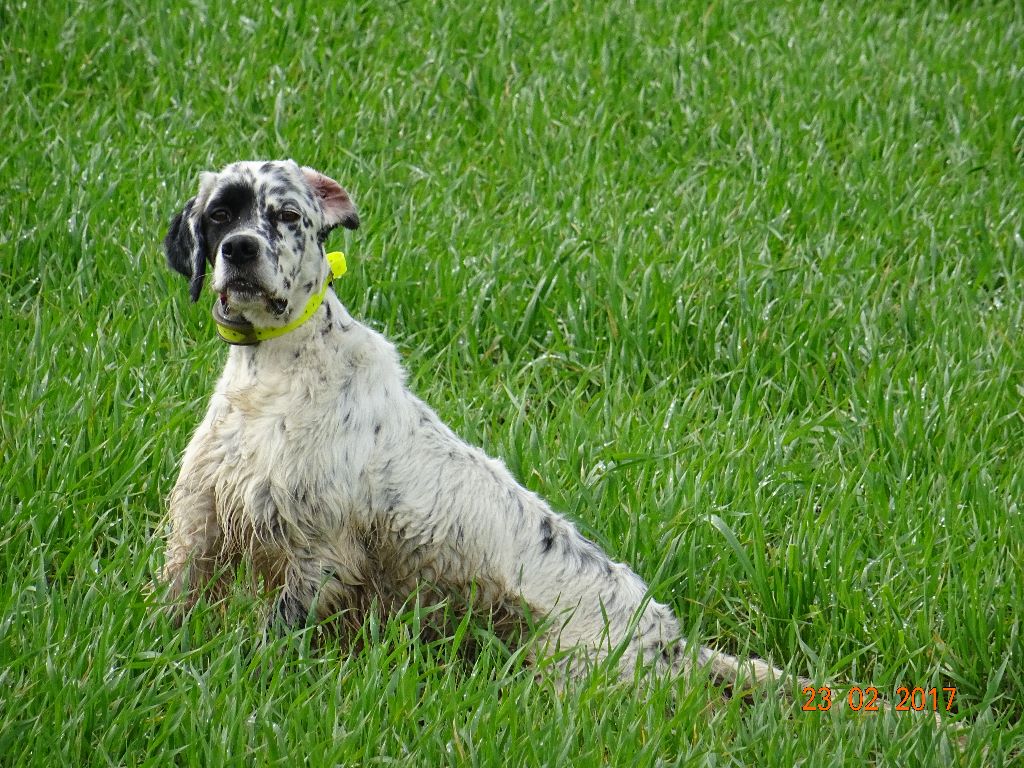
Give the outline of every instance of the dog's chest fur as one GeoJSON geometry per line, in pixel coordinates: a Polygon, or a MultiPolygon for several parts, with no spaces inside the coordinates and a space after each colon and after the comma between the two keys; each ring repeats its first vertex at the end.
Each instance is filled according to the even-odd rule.
{"type": "MultiPolygon", "coordinates": [[[[323,595],[339,594],[337,602],[365,601],[375,598],[387,604],[400,603],[415,587],[437,587],[442,594],[464,589],[473,581],[483,594],[504,594],[506,585],[488,581],[489,565],[472,556],[480,547],[460,547],[471,533],[450,506],[466,502],[443,497],[453,474],[469,490],[505,468],[455,438],[431,410],[404,389],[404,374],[392,344],[352,319],[332,295],[323,314],[283,344],[233,348],[208,410],[208,454],[211,458],[217,518],[223,536],[222,557],[226,565],[247,557],[271,588],[282,581],[293,552],[311,552],[323,566],[322,580],[346,587],[345,597],[326,584],[323,595]]],[[[320,606],[323,610],[347,607],[341,604],[320,606]]],[[[525,505],[533,496],[523,491],[525,505]]]]}

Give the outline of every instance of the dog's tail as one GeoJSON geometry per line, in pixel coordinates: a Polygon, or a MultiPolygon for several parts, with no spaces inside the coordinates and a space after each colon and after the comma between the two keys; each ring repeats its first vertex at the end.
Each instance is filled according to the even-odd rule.
{"type": "Polygon", "coordinates": [[[755,684],[768,683],[783,679],[786,675],[783,671],[760,659],[742,659],[708,647],[702,647],[697,656],[697,667],[706,671],[714,681],[727,684],[741,684],[745,682],[755,684]]]}
{"type": "MultiPolygon", "coordinates": [[[[763,660],[754,658],[740,658],[709,647],[701,647],[696,656],[695,663],[685,664],[682,672],[689,673],[695,669],[703,672],[716,684],[726,686],[733,695],[748,696],[755,688],[777,683],[781,685],[780,690],[786,698],[792,698],[797,689],[812,685],[808,679],[787,672],[763,660]]],[[[683,653],[683,659],[687,658],[687,654],[683,653]]]]}

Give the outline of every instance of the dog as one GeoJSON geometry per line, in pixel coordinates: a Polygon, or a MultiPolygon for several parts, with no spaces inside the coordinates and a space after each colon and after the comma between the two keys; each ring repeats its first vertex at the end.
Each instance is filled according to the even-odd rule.
{"type": "Polygon", "coordinates": [[[473,610],[523,621],[542,616],[541,641],[533,656],[556,657],[569,678],[610,657],[615,673],[628,680],[639,674],[678,675],[698,666],[723,684],[781,679],[783,672],[758,659],[743,660],[706,647],[689,647],[670,608],[652,599],[644,581],[626,565],[616,562],[535,494],[520,485],[503,464],[461,440],[408,387],[395,347],[378,333],[353,319],[331,287],[332,271],[323,245],[330,231],[339,226],[356,230],[360,220],[350,195],[333,179],[290,161],[232,163],[219,172],[201,174],[198,192],[173,219],[164,242],[168,265],[188,279],[191,301],[199,300],[210,267],[216,325],[232,345],[205,416],[184,453],[179,476],[169,497],[169,530],[161,579],[179,618],[243,561],[273,597],[271,621],[290,629],[340,616],[358,624],[370,609],[399,609],[415,594],[457,599],[472,595],[473,610]]]}

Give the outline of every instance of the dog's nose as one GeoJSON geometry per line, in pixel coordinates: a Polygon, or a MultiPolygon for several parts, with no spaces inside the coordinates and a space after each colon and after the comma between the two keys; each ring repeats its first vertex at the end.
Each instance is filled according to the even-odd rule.
{"type": "Polygon", "coordinates": [[[255,259],[259,251],[259,244],[256,238],[250,235],[234,235],[227,238],[222,242],[220,250],[224,258],[233,265],[241,265],[255,259]]]}

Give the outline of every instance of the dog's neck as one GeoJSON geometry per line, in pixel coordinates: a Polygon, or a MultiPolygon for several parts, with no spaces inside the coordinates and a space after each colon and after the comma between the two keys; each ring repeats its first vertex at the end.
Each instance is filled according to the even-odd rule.
{"type": "Polygon", "coordinates": [[[338,347],[345,332],[354,322],[332,287],[328,288],[322,303],[308,320],[286,334],[251,345],[231,345],[227,365],[235,365],[247,370],[253,379],[261,378],[260,374],[272,371],[277,372],[316,368],[323,365],[323,360],[328,359],[327,350],[338,347]]]}

